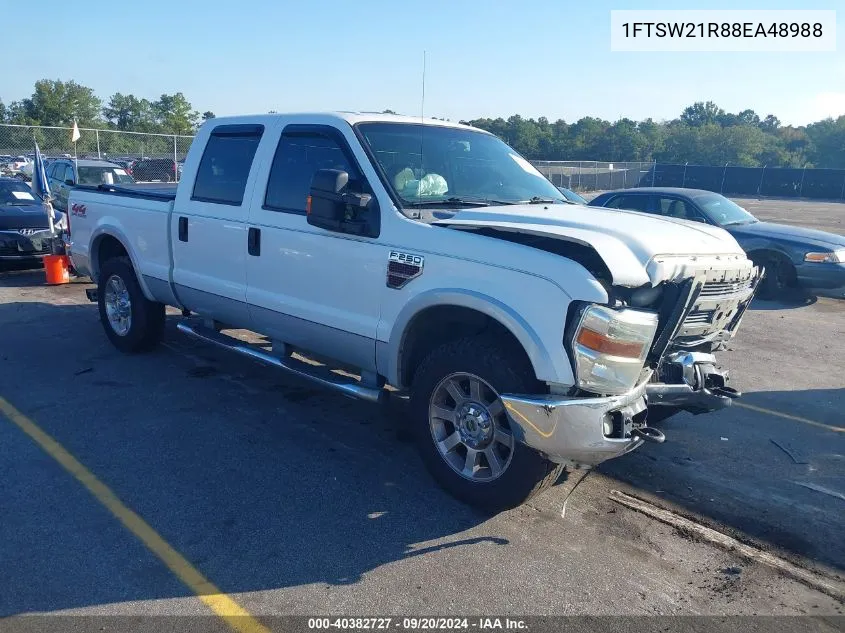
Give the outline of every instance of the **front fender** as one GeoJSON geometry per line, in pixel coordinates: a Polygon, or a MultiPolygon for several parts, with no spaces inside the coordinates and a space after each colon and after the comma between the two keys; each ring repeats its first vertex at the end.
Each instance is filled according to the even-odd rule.
{"type": "Polygon", "coordinates": [[[416,295],[404,305],[394,322],[386,348],[381,350],[378,361],[380,373],[384,374],[390,384],[404,387],[400,373],[400,358],[408,327],[415,316],[425,309],[437,306],[454,306],[472,309],[484,314],[498,322],[510,331],[522,346],[529,358],[538,379],[544,381],[572,384],[573,380],[572,368],[562,347],[562,342],[556,358],[552,357],[537,331],[517,311],[494,297],[475,291],[458,288],[431,289],[416,295]]]}

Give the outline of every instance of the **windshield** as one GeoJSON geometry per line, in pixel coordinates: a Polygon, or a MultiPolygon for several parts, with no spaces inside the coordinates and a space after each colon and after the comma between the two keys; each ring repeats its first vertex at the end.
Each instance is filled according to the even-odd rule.
{"type": "Polygon", "coordinates": [[[495,136],[474,130],[418,124],[392,123],[364,123],[357,126],[387,178],[390,186],[405,206],[437,205],[440,201],[445,206],[462,202],[472,203],[509,204],[533,201],[565,202],[563,195],[527,161],[495,136]]]}
{"type": "Polygon", "coordinates": [[[37,203],[33,195],[29,186],[22,182],[18,182],[0,181],[0,206],[12,206],[31,205],[37,203]]]}
{"type": "Polygon", "coordinates": [[[105,166],[80,166],[78,169],[79,184],[84,185],[117,184],[125,184],[134,183],[134,179],[122,168],[105,166]]]}
{"type": "Polygon", "coordinates": [[[721,226],[752,223],[758,221],[755,217],[741,207],[723,196],[716,194],[711,194],[695,198],[695,201],[705,212],[710,218],[721,226]]]}

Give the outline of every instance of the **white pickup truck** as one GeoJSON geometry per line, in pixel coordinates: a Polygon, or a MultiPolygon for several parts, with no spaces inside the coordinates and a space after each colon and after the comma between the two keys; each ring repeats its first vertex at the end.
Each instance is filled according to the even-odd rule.
{"type": "Polygon", "coordinates": [[[77,188],[70,194],[70,249],[74,266],[99,284],[88,296],[97,302],[106,334],[125,353],[149,350],[163,337],[166,305],[183,309],[178,330],[356,397],[378,402],[388,385],[410,396],[408,424],[416,437],[423,460],[437,481],[458,498],[491,509],[513,507],[555,480],[563,467],[589,467],[665,437],[649,423],[683,409],[697,413],[723,408],[739,395],[716,367],[712,352],[734,335],[761,276],[732,237],[720,228],[633,212],[572,205],[531,164],[495,136],[462,124],[387,115],[341,113],[243,116],[205,122],[190,149],[178,188],[170,192],[115,187],[77,188]],[[251,345],[224,332],[244,328],[266,336],[266,346],[251,345]]]}

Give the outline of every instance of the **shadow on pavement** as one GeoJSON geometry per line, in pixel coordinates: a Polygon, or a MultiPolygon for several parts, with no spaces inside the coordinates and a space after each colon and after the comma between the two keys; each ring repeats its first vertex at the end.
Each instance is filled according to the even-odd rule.
{"type": "MultiPolygon", "coordinates": [[[[4,377],[0,393],[64,446],[224,592],[245,592],[313,584],[342,585],[360,582],[367,572],[406,558],[456,549],[505,546],[509,540],[495,536],[460,536],[488,518],[441,492],[423,469],[412,446],[397,437],[396,409],[382,409],[316,390],[252,363],[206,347],[186,347],[182,356],[165,347],[146,355],[122,356],[106,342],[94,306],[19,302],[0,304],[0,372],[4,377]]],[[[191,595],[127,531],[15,426],[0,417],[0,471],[6,492],[1,496],[0,560],[14,561],[15,580],[0,589],[0,616],[33,611],[48,611],[117,602],[191,595]]],[[[415,592],[414,579],[399,577],[402,591],[415,592]]],[[[192,343],[171,330],[167,345],[192,343]]]]}
{"type": "Polygon", "coordinates": [[[737,406],[719,412],[697,416],[681,413],[658,424],[667,435],[666,443],[657,447],[647,447],[598,467],[601,472],[636,489],[637,494],[672,507],[688,516],[695,516],[741,539],[748,539],[793,559],[805,558],[839,574],[845,570],[845,434],[840,412],[845,408],[845,388],[779,392],[746,393],[737,406]],[[831,427],[825,428],[747,408],[743,404],[789,414],[831,427]]]}

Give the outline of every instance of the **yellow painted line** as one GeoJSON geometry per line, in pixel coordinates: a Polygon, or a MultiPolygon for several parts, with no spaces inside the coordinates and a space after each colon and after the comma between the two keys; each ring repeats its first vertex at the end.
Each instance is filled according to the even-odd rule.
{"type": "Polygon", "coordinates": [[[845,433],[845,427],[840,427],[826,424],[806,418],[785,413],[745,403],[734,401],[733,406],[739,407],[766,414],[775,416],[794,421],[839,433],[845,433]]]}
{"type": "Polygon", "coordinates": [[[133,534],[181,580],[213,612],[239,633],[270,633],[270,631],[234,600],[218,588],[167,542],[143,519],[120,500],[115,493],[54,439],[2,397],[0,397],[0,412],[25,433],[43,450],[77,480],[127,529],[133,534]]]}

